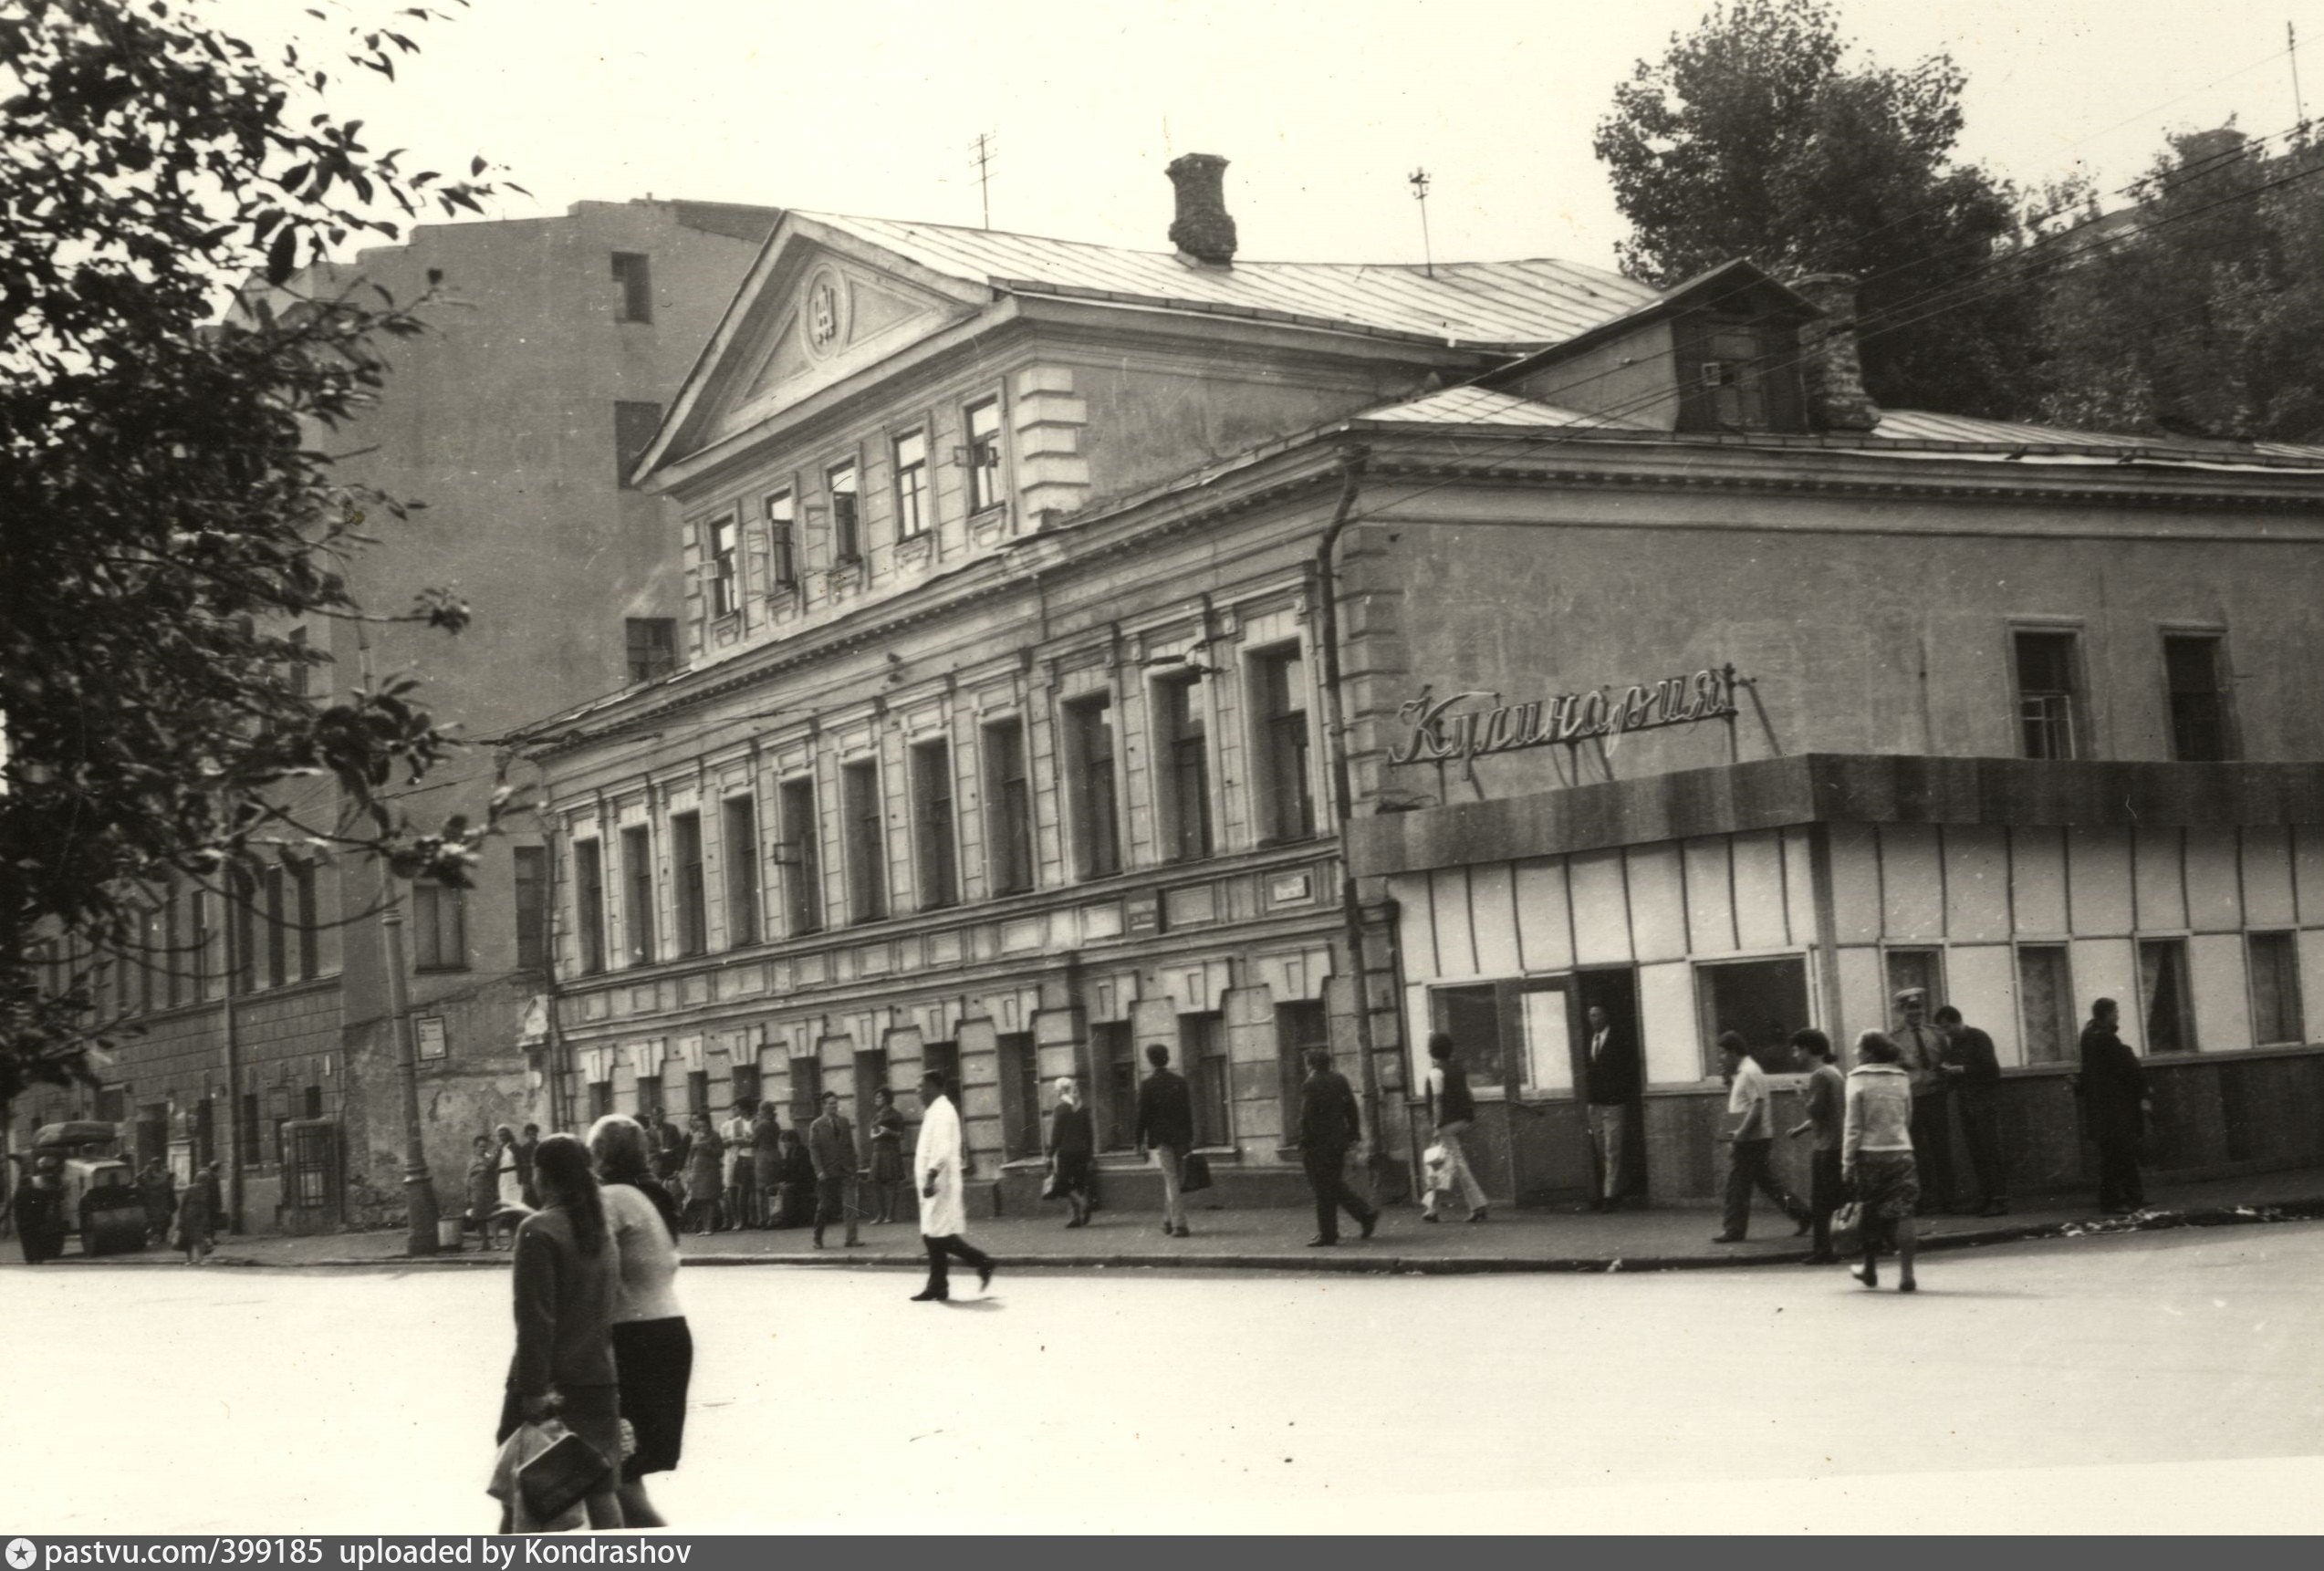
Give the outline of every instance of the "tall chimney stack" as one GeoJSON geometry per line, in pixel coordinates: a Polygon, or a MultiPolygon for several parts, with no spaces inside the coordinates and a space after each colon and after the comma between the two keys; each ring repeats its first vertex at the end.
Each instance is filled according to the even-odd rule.
{"type": "Polygon", "coordinates": [[[1800,328],[1801,367],[1811,429],[1821,431],[1871,431],[1878,425],[1881,413],[1863,387],[1858,334],[1858,278],[1846,273],[1811,275],[1788,281],[1788,288],[1822,312],[1821,317],[1804,323],[1800,328]]]}
{"type": "Polygon", "coordinates": [[[1230,266],[1236,248],[1236,228],[1224,203],[1223,175],[1229,161],[1213,153],[1187,153],[1172,161],[1165,171],[1176,189],[1176,213],[1167,235],[1181,253],[1204,264],[1230,266]]]}

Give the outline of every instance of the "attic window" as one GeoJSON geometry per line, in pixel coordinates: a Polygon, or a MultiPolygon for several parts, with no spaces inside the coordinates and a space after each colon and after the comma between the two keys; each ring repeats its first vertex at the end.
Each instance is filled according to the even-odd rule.
{"type": "Polygon", "coordinates": [[[1798,369],[1787,362],[1788,335],[1774,328],[1762,317],[1703,313],[1682,323],[1679,338],[1682,429],[1699,431],[1760,432],[1798,430],[1798,369]]]}

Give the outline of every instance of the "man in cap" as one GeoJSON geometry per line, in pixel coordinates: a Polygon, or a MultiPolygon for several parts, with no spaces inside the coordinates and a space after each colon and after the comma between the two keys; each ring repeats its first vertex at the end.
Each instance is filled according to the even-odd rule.
{"type": "Polygon", "coordinates": [[[1910,1078],[1912,1099],[1911,1132],[1919,1180],[1922,1210],[1933,1212],[1946,1207],[1954,1191],[1949,1094],[1952,1078],[1944,1071],[1949,1045],[1945,1033],[1928,1020],[1925,990],[1909,986],[1893,994],[1898,1022],[1890,1035],[1901,1051],[1899,1064],[1910,1078]]]}

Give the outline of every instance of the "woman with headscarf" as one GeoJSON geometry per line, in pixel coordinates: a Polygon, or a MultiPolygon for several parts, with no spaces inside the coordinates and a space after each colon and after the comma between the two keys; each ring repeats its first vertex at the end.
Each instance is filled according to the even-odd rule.
{"type": "Polygon", "coordinates": [[[893,1091],[884,1085],[872,1089],[873,1108],[867,1129],[870,1147],[869,1180],[877,1201],[876,1222],[886,1223],[895,1222],[907,1170],[901,1146],[907,1121],[896,1107],[893,1091]]]}
{"type": "Polygon", "coordinates": [[[625,1526],[667,1525],[645,1493],[643,1475],[674,1471],[681,1455],[693,1352],[688,1323],[675,1294],[674,1279],[680,1265],[678,1212],[667,1192],[651,1174],[647,1136],[634,1118],[609,1114],[593,1124],[588,1139],[620,1265],[610,1335],[622,1416],[633,1430],[635,1451],[622,1464],[619,1495],[625,1526]]]}
{"type": "Polygon", "coordinates": [[[588,1521],[595,1528],[620,1528],[624,1523],[618,1493],[621,1460],[620,1415],[610,1330],[620,1270],[603,1200],[585,1147],[572,1136],[558,1133],[544,1139],[536,1154],[536,1182],[544,1208],[526,1216],[516,1233],[512,1273],[516,1339],[495,1443],[505,1441],[522,1423],[542,1421],[552,1414],[605,1460],[610,1471],[585,1499],[588,1521]]]}
{"type": "Polygon", "coordinates": [[[1886,1034],[1871,1029],[1860,1034],[1857,1045],[1858,1066],[1847,1077],[1842,1143],[1843,1180],[1861,1211],[1864,1260],[1851,1274],[1867,1287],[1878,1286],[1877,1255],[1881,1233],[1891,1233],[1898,1257],[1899,1293],[1916,1292],[1914,1216],[1920,1192],[1911,1132],[1912,1100],[1911,1076],[1900,1066],[1901,1050],[1886,1034]]]}
{"type": "Polygon", "coordinates": [[[1069,1077],[1061,1077],[1055,1084],[1057,1100],[1049,1126],[1047,1153],[1051,1170],[1050,1196],[1067,1200],[1071,1214],[1066,1227],[1076,1228],[1088,1224],[1089,1212],[1089,1191],[1095,1140],[1089,1113],[1079,1102],[1077,1083],[1069,1077]]]}
{"type": "Polygon", "coordinates": [[[717,1229],[724,1173],[724,1141],[713,1127],[707,1113],[697,1112],[691,1116],[685,1170],[687,1212],[697,1235],[706,1235],[717,1229]]]}

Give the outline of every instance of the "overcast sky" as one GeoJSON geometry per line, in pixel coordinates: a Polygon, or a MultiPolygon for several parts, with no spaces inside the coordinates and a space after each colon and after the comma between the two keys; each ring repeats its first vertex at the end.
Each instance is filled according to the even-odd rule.
{"type": "MultiPolygon", "coordinates": [[[[980,130],[998,136],[990,194],[994,227],[1162,249],[1171,201],[1162,167],[1177,152],[1206,150],[1231,159],[1226,187],[1246,258],[1418,261],[1421,226],[1404,178],[1417,165],[1434,176],[1428,214],[1439,259],[1556,255],[1608,265],[1623,229],[1589,143],[1616,82],[1707,11],[1708,0],[1150,0],[1132,5],[1067,0],[476,0],[454,20],[415,29],[424,50],[392,88],[355,81],[340,107],[367,119],[379,146],[409,145],[449,170],[477,151],[506,164],[534,196],[506,200],[499,216],[535,216],[582,200],[680,195],[974,225],[981,217],[969,144],[980,130]]],[[[2110,186],[2140,173],[2169,130],[2225,120],[2267,133],[2295,120],[2284,26],[2300,25],[2312,102],[2324,107],[2324,0],[1842,0],[1844,28],[1871,56],[1892,65],[1949,51],[1969,73],[1964,153],[2029,185],[2087,165],[2110,186]]],[[[311,25],[295,0],[212,0],[255,41],[311,25]]],[[[386,16],[401,0],[330,0],[345,15],[386,16]]]]}

